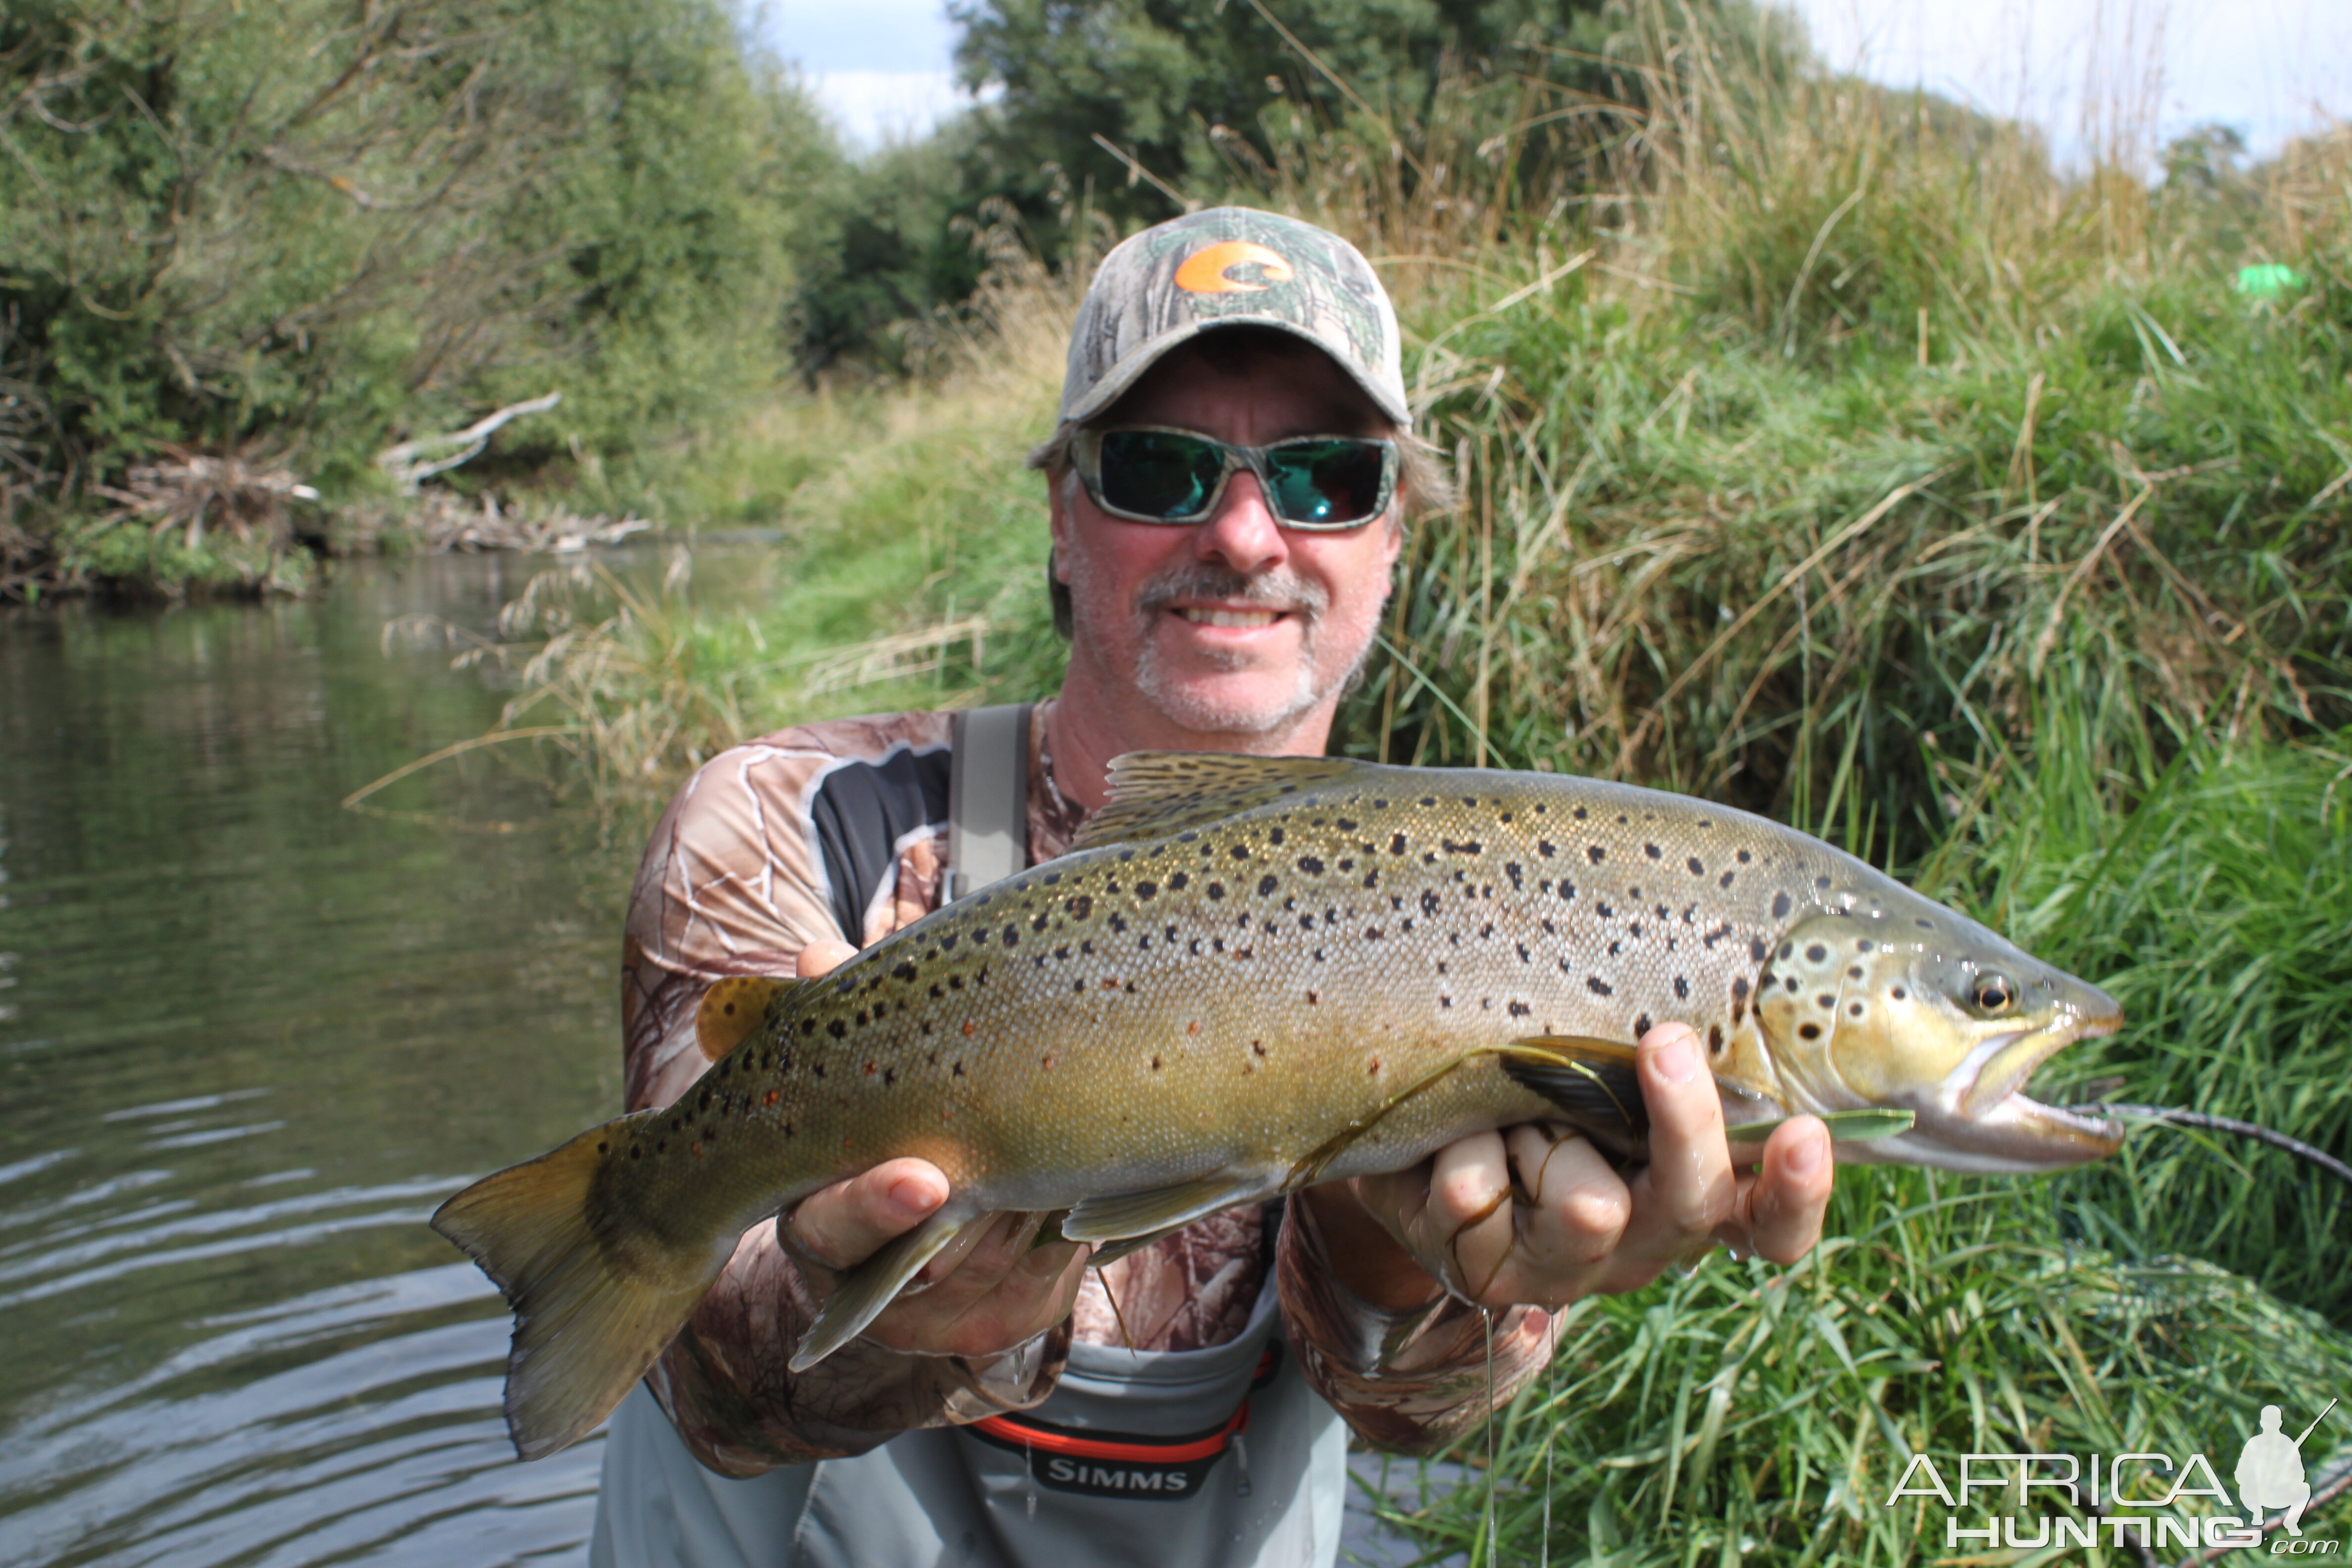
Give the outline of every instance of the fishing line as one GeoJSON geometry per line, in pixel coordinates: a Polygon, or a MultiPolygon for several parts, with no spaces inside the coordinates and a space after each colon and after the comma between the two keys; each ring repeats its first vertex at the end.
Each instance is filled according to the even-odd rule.
{"type": "Polygon", "coordinates": [[[2225,1132],[2253,1139],[2314,1164],[2352,1187],[2352,1167],[2316,1147],[2259,1124],[2181,1108],[2164,1108],[2135,1104],[2095,1101],[2067,1108],[2070,1113],[2087,1116],[2112,1113],[2143,1117],[2156,1122],[2225,1132]]]}
{"type": "Polygon", "coordinates": [[[1496,1405],[1495,1398],[1494,1317],[1492,1310],[1482,1306],[1480,1310],[1484,1330],[1486,1369],[1486,1399],[1488,1413],[1486,1427],[1486,1467],[1487,1472],[1485,1526],[1486,1547],[1484,1562],[1491,1567],[1500,1562],[1496,1521],[1496,1405]]]}

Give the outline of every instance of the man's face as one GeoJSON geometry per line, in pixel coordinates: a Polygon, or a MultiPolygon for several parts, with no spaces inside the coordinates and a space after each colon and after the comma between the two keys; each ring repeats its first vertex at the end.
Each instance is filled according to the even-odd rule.
{"type": "MultiPolygon", "coordinates": [[[[1095,660],[1109,684],[1134,691],[1176,729],[1201,734],[1262,735],[1280,731],[1335,700],[1373,640],[1402,533],[1391,517],[1345,532],[1301,531],[1280,526],[1252,473],[1231,475],[1213,514],[1185,527],[1136,522],[1108,515],[1075,482],[1053,499],[1057,571],[1072,589],[1075,660],[1095,660]]],[[[1326,355],[1304,344],[1260,353],[1239,372],[1182,349],[1171,354],[1121,401],[1113,424],[1175,426],[1240,445],[1263,446],[1301,435],[1384,434],[1383,423],[1364,395],[1326,355]]]]}

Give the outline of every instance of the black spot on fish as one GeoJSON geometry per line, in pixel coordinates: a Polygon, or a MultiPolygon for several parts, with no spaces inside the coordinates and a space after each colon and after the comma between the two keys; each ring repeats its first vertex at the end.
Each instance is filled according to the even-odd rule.
{"type": "Polygon", "coordinates": [[[1442,901],[1439,895],[1434,890],[1425,890],[1421,894],[1420,904],[1424,916],[1433,917],[1439,910],[1442,901]]]}
{"type": "Polygon", "coordinates": [[[847,1032],[847,1027],[844,1020],[837,1017],[829,1022],[827,1026],[827,1033],[835,1039],[845,1038],[847,1032]]]}
{"type": "Polygon", "coordinates": [[[1135,889],[1136,895],[1140,900],[1148,901],[1156,897],[1159,888],[1155,881],[1144,880],[1137,883],[1135,889]]]}
{"type": "Polygon", "coordinates": [[[1506,865],[1506,871],[1515,891],[1523,889],[1522,869],[1517,862],[1510,862],[1506,865]]]}
{"type": "Polygon", "coordinates": [[[1362,880],[1362,887],[1369,889],[1377,888],[1379,881],[1379,872],[1375,869],[1367,872],[1362,880]]]}
{"type": "Polygon", "coordinates": [[[1357,822],[1345,818],[1337,818],[1333,824],[1344,832],[1353,833],[1359,826],[1357,822]]]}
{"type": "Polygon", "coordinates": [[[1276,891],[1279,886],[1278,879],[1270,873],[1261,878],[1256,890],[1260,897],[1270,897],[1276,891]]]}
{"type": "Polygon", "coordinates": [[[1638,1039],[1649,1033],[1652,1026],[1651,1016],[1645,1013],[1637,1016],[1633,1026],[1633,1030],[1638,1039]]]}
{"type": "Polygon", "coordinates": [[[1589,975],[1586,983],[1589,990],[1598,995],[1605,996],[1613,995],[1613,987],[1597,975],[1589,975]]]}
{"type": "Polygon", "coordinates": [[[1531,1014],[1532,1008],[1528,1004],[1514,1000],[1508,1004],[1507,1010],[1510,1016],[1516,1017],[1527,1016],[1531,1014]]]}
{"type": "Polygon", "coordinates": [[[1709,1043],[1711,1054],[1720,1055],[1726,1049],[1726,1040],[1720,1025],[1711,1025],[1709,1030],[1709,1043]]]}
{"type": "Polygon", "coordinates": [[[1577,897],[1577,889],[1571,882],[1562,879],[1559,884],[1559,895],[1562,901],[1571,901],[1577,897]]]}
{"type": "Polygon", "coordinates": [[[1752,858],[1751,853],[1748,850],[1743,848],[1737,851],[1736,858],[1738,862],[1743,865],[1751,863],[1752,858]]]}
{"type": "Polygon", "coordinates": [[[1653,843],[1645,843],[1644,847],[1645,853],[1650,859],[1656,860],[1662,858],[1662,850],[1658,846],[1653,843]]]}
{"type": "Polygon", "coordinates": [[[1734,999],[1743,999],[1747,996],[1749,988],[1747,977],[1741,976],[1734,979],[1731,989],[1734,999]]]}
{"type": "Polygon", "coordinates": [[[1718,878],[1718,886],[1727,889],[1733,883],[1736,873],[1727,869],[1718,878]]]}
{"type": "Polygon", "coordinates": [[[1587,818],[1587,809],[1581,806],[1573,808],[1572,816],[1577,820],[1581,821],[1587,818]]]}
{"type": "Polygon", "coordinates": [[[1925,918],[1917,918],[1914,922],[1922,929],[1933,931],[1935,928],[1932,921],[1925,918]]]}
{"type": "Polygon", "coordinates": [[[1213,900],[1222,900],[1225,893],[1224,887],[1221,881],[1213,880],[1207,887],[1206,891],[1208,897],[1213,900]]]}
{"type": "Polygon", "coordinates": [[[1189,875],[1182,871],[1179,871],[1172,874],[1168,880],[1168,886],[1171,891],[1181,891],[1189,885],[1189,875]]]}
{"type": "Polygon", "coordinates": [[[1897,985],[1891,990],[1890,994],[1892,999],[1898,1002],[1906,999],[1907,995],[1906,988],[1897,985]]]}
{"type": "Polygon", "coordinates": [[[1790,912],[1792,907],[1791,900],[1787,892],[1783,891],[1776,894],[1771,909],[1772,915],[1776,919],[1785,918],[1790,912]]]}
{"type": "Polygon", "coordinates": [[[1062,878],[1062,873],[1056,871],[1046,874],[1042,879],[1043,885],[1050,887],[1057,884],[1062,878]]]}
{"type": "Polygon", "coordinates": [[[1769,951],[1768,944],[1759,937],[1750,939],[1749,950],[1752,960],[1759,963],[1763,962],[1769,951]]]}
{"type": "Polygon", "coordinates": [[[1685,976],[1676,975],[1674,984],[1677,1000],[1687,1000],[1689,994],[1689,985],[1685,976]]]}
{"type": "Polygon", "coordinates": [[[1392,834],[1388,851],[1393,856],[1401,856],[1406,852],[1408,839],[1402,832],[1392,834]]]}
{"type": "Polygon", "coordinates": [[[1475,840],[1468,840],[1458,843],[1448,838],[1441,841],[1443,851],[1449,854],[1478,855],[1483,853],[1483,844],[1475,840]]]}
{"type": "Polygon", "coordinates": [[[1800,989],[1800,981],[1798,977],[1792,975],[1786,978],[1784,983],[1786,990],[1792,994],[1800,989]]]}
{"type": "Polygon", "coordinates": [[[1540,857],[1547,858],[1553,858],[1556,853],[1556,847],[1549,841],[1546,839],[1539,839],[1537,848],[1540,857]]]}
{"type": "Polygon", "coordinates": [[[1382,930],[1377,926],[1368,926],[1365,930],[1365,936],[1367,940],[1380,940],[1382,936],[1382,930]]]}
{"type": "Polygon", "coordinates": [[[1598,865],[1603,862],[1606,857],[1605,847],[1595,843],[1588,847],[1588,858],[1592,864],[1598,865]]]}
{"type": "Polygon", "coordinates": [[[1826,876],[1821,876],[1816,879],[1815,885],[1818,889],[1827,891],[1832,886],[1832,879],[1826,876]]]}
{"type": "Polygon", "coordinates": [[[1847,972],[1849,978],[1859,980],[1864,978],[1864,972],[1860,965],[1851,965],[1847,972]]]}
{"type": "Polygon", "coordinates": [[[1822,1031],[1819,1026],[1809,1022],[1800,1026],[1799,1033],[1801,1037],[1809,1041],[1820,1039],[1822,1031]]]}
{"type": "Polygon", "coordinates": [[[962,989],[964,984],[964,978],[961,975],[950,975],[948,982],[949,988],[952,991],[959,991],[962,989]]]}
{"type": "Polygon", "coordinates": [[[1069,900],[1066,906],[1072,918],[1078,920],[1085,920],[1090,917],[1092,907],[1092,898],[1087,895],[1080,895],[1069,900]]]}
{"type": "Polygon", "coordinates": [[[1819,964],[1824,963],[1827,957],[1826,950],[1822,945],[1816,943],[1808,946],[1805,956],[1810,963],[1819,964]]]}
{"type": "Polygon", "coordinates": [[[1606,920],[1612,919],[1614,915],[1614,910],[1612,905],[1604,900],[1596,904],[1596,910],[1600,918],[1606,920]]]}
{"type": "Polygon", "coordinates": [[[1234,845],[1229,852],[1231,858],[1236,860],[1246,860],[1249,857],[1249,849],[1245,843],[1234,845]]]}
{"type": "Polygon", "coordinates": [[[1053,955],[1056,961],[1066,962],[1071,955],[1071,950],[1066,944],[1055,949],[1053,955]]]}
{"type": "Polygon", "coordinates": [[[910,962],[902,962],[892,970],[894,977],[903,982],[910,982],[916,979],[918,974],[917,965],[910,962]]]}
{"type": "Polygon", "coordinates": [[[1705,868],[1701,861],[1696,857],[1691,857],[1686,861],[1687,869],[1695,877],[1703,877],[1705,873],[1705,868]]]}
{"type": "Polygon", "coordinates": [[[1827,1011],[1833,1011],[1835,1005],[1835,996],[1824,994],[1816,996],[1816,1004],[1822,1009],[1827,1011]]]}
{"type": "Polygon", "coordinates": [[[1849,1016],[1859,1019],[1864,1013],[1864,1005],[1859,1002],[1850,1004],[1849,1010],[1849,1016]]]}
{"type": "Polygon", "coordinates": [[[1178,841],[1181,843],[1192,843],[1200,837],[1196,831],[1185,831],[1179,834],[1178,841]]]}

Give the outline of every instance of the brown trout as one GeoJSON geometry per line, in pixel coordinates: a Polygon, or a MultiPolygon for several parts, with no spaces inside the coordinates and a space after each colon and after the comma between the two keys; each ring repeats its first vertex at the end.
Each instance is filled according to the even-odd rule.
{"type": "Polygon", "coordinates": [[[898,1155],[930,1160],[953,1189],[941,1211],[845,1278],[793,1357],[804,1368],[860,1331],[961,1228],[1002,1210],[1059,1213],[1062,1236],[1120,1251],[1213,1213],[1320,1181],[1405,1168],[1468,1133],[1533,1121],[1566,1121],[1612,1152],[1639,1158],[1646,1126],[1630,1044],[1659,1020],[1686,1021],[1702,1035],[1729,1125],[1755,1141],[1774,1119],[1815,1112],[1838,1133],[1907,1125],[1899,1134],[1838,1145],[1839,1157],[1982,1172],[2049,1171],[2112,1153],[2122,1129],[2025,1098],[2028,1076],[2064,1045],[2119,1026],[2116,1002],[1837,849],[1762,818],[1684,796],[1557,775],[1383,767],[1343,761],[1139,752],[1114,764],[1112,798],[1070,853],[938,910],[816,981],[723,981],[703,1003],[698,1029],[712,1067],[676,1105],[622,1117],[460,1192],[433,1219],[501,1286],[516,1315],[506,1410],[519,1453],[537,1458],[587,1434],[665,1349],[749,1229],[812,1193],[898,1155]]]}

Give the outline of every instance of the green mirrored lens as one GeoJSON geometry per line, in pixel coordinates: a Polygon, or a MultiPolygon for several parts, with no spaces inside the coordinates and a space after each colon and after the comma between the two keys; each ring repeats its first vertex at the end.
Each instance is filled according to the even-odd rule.
{"type": "Polygon", "coordinates": [[[1267,451],[1266,463],[1273,479],[1273,502],[1278,517],[1299,523],[1340,523],[1364,521],[1378,510],[1386,453],[1379,444],[1366,440],[1337,439],[1290,443],[1267,451]]]}
{"type": "Polygon", "coordinates": [[[1194,517],[1203,510],[1223,470],[1223,457],[1213,441],[1179,433],[1154,431],[1113,431],[1103,436],[1099,452],[1099,499],[1117,510],[1149,517],[1180,519],[1194,517]]]}

